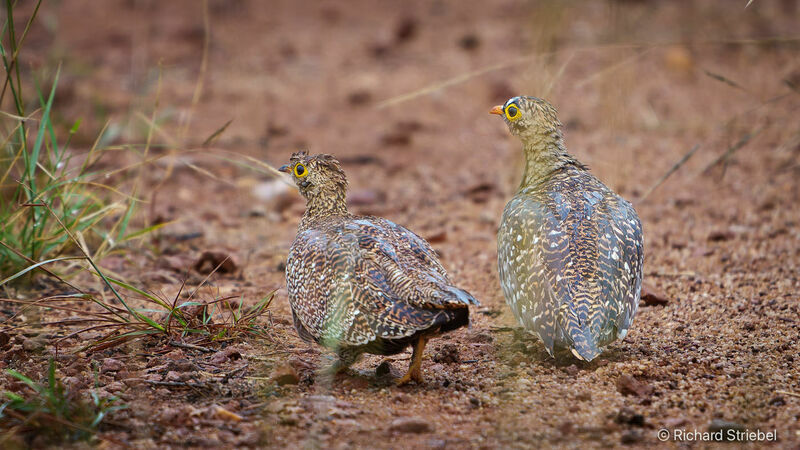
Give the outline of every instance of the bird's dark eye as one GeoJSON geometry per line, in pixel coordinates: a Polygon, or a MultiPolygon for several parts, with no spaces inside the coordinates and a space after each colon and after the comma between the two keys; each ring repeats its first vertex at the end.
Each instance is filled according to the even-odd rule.
{"type": "Polygon", "coordinates": [[[505,113],[506,116],[508,120],[513,121],[519,118],[521,114],[517,106],[513,104],[511,104],[506,108],[505,113]]]}
{"type": "Polygon", "coordinates": [[[301,163],[298,163],[294,168],[294,173],[296,177],[301,178],[307,175],[308,171],[307,173],[306,167],[301,163]]]}

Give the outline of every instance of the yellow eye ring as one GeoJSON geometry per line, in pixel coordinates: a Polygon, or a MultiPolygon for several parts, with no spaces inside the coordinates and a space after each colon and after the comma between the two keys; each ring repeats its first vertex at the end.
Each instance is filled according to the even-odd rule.
{"type": "Polygon", "coordinates": [[[514,121],[518,119],[521,115],[521,111],[519,109],[516,105],[512,103],[512,104],[508,105],[505,110],[505,114],[506,118],[510,121],[514,121]]]}
{"type": "Polygon", "coordinates": [[[304,177],[308,175],[308,171],[303,163],[299,163],[294,166],[293,172],[294,170],[294,174],[297,178],[301,178],[304,177]]]}

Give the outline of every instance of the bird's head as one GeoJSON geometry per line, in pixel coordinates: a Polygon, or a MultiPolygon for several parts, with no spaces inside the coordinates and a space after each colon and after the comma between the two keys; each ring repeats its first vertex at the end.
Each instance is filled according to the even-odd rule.
{"type": "Polygon", "coordinates": [[[318,196],[327,195],[340,196],[344,198],[347,187],[346,177],[338,162],[333,156],[326,154],[319,154],[310,156],[304,151],[293,153],[290,159],[289,163],[279,168],[280,171],[291,175],[301,194],[308,200],[318,196]]]}
{"type": "Polygon", "coordinates": [[[547,101],[536,97],[524,96],[518,96],[510,99],[502,105],[497,105],[490,110],[491,114],[501,115],[512,134],[517,136],[524,142],[533,142],[540,141],[549,137],[560,138],[560,128],[561,124],[558,119],[556,109],[547,101]]]}

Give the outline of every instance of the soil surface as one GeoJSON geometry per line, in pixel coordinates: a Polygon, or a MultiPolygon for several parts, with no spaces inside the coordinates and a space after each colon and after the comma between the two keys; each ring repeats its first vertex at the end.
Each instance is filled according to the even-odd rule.
{"type": "MultiPolygon", "coordinates": [[[[208,1],[207,10],[197,1],[70,1],[44,4],[20,58],[24,69],[39,74],[63,64],[55,108],[67,127],[79,116],[84,121],[70,148],[85,153],[107,122],[112,144],[153,142],[150,152],[120,152],[101,161],[98,168],[109,171],[148,159],[146,171],[117,175],[122,186],[141,173],[139,221],[172,222],[157,233],[104,259],[101,266],[133,284],[170,300],[196,288],[202,302],[231,295],[251,306],[275,290],[275,297],[258,323],[265,335],[208,343],[196,336],[146,337],[98,351],[79,350],[83,344],[102,335],[99,331],[55,342],[77,328],[11,328],[0,366],[44,380],[49,358],[58,353],[58,374],[72,391],[117,395],[128,408],[111,414],[97,433],[103,446],[164,447],[456,448],[658,446],[707,446],[701,442],[680,443],[673,430],[774,430],[778,440],[747,444],[800,447],[800,372],[798,366],[800,264],[800,62],[797,35],[798,2],[739,1],[659,2],[654,1],[528,2],[511,1],[397,2],[208,1]],[[520,144],[488,109],[518,94],[546,97],[559,109],[568,148],[606,184],[633,202],[643,222],[645,238],[645,297],[628,336],[590,363],[550,358],[539,341],[519,328],[504,302],[496,271],[496,231],[503,208],[522,176],[520,144]],[[367,355],[348,372],[327,383],[317,373],[332,361],[328,352],[300,340],[293,328],[282,270],[305,204],[293,188],[239,154],[279,167],[300,148],[337,155],[349,177],[351,210],[390,218],[430,240],[455,283],[474,294],[483,305],[472,310],[471,325],[430,342],[422,365],[426,383],[395,387],[394,380],[405,372],[411,351],[388,359],[367,355]],[[700,148],[651,194],[646,193],[696,144],[700,148]],[[209,270],[227,256],[234,262],[204,281],[209,270]],[[666,444],[658,438],[661,428],[670,431],[666,444]]],[[[29,299],[73,291],[67,287],[47,280],[3,294],[29,299]]],[[[22,434],[9,441],[41,448],[48,441],[22,434]]],[[[16,305],[4,304],[3,316],[30,320],[16,305]]],[[[104,292],[98,281],[86,275],[71,282],[104,292]]],[[[44,310],[46,322],[82,314],[44,310]]],[[[6,375],[1,390],[25,391],[6,375]]]]}

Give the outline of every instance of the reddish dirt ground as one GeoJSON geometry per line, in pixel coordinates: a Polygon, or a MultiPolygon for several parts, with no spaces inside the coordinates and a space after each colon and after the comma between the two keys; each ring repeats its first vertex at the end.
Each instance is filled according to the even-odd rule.
{"type": "MultiPolygon", "coordinates": [[[[171,345],[164,339],[143,339],[102,351],[73,353],[90,335],[61,343],[58,369],[69,389],[119,395],[128,408],[112,414],[100,428],[101,446],[125,443],[137,448],[243,446],[333,448],[511,447],[706,446],[658,440],[659,429],[704,431],[722,426],[777,432],[776,447],[800,447],[800,374],[798,370],[800,211],[795,204],[800,193],[800,67],[796,2],[738,1],[663,2],[649,1],[568,2],[557,6],[518,1],[388,2],[209,1],[207,35],[202,3],[193,1],[71,1],[44,5],[21,58],[26,70],[63,66],[55,108],[63,117],[85,121],[72,146],[78,152],[90,147],[106,120],[118,131],[115,143],[142,142],[157,98],[156,161],[148,165],[141,212],[147,220],[175,220],[154,240],[107,258],[102,265],[137,285],[172,298],[185,277],[191,289],[205,277],[190,268],[206,249],[230,255],[238,266],[231,274],[215,274],[201,292],[204,297],[238,295],[251,305],[273,290],[278,290],[262,322],[270,337],[208,345],[212,352],[171,345]],[[488,109],[515,94],[546,96],[559,110],[568,148],[602,180],[636,205],[645,231],[645,282],[654,304],[643,304],[627,337],[591,363],[549,359],[541,343],[520,330],[505,305],[497,277],[495,235],[501,212],[521,177],[520,144],[488,109]],[[282,267],[305,204],[292,188],[221,150],[248,155],[278,167],[298,148],[337,155],[349,177],[352,211],[386,217],[430,239],[455,282],[483,302],[472,311],[472,326],[432,341],[425,354],[425,384],[394,387],[393,379],[404,372],[411,352],[392,357],[389,374],[375,374],[382,357],[368,356],[330,384],[319,381],[315,371],[329,363],[328,353],[300,341],[292,327],[282,267]],[[701,146],[691,159],[646,198],[643,194],[695,145],[701,146]],[[705,171],[747,134],[758,132],[742,147],[705,171]],[[200,144],[231,119],[231,123],[207,150],[200,144]]],[[[50,330],[41,333],[13,331],[1,364],[40,380],[54,351],[50,330]]],[[[24,299],[66,291],[64,286],[45,284],[36,291],[6,291],[24,299]]],[[[141,161],[141,156],[127,152],[104,161],[107,169],[141,161]]],[[[46,442],[24,434],[6,442],[45,447],[46,442]]],[[[5,376],[0,388],[21,390],[5,376]]]]}

